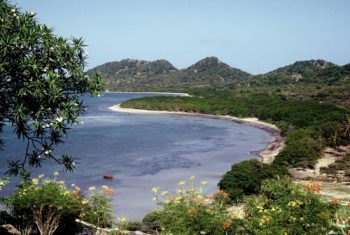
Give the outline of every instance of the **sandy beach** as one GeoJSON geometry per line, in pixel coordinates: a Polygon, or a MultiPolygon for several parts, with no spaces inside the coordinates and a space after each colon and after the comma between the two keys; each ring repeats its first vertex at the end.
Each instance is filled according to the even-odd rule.
{"type": "Polygon", "coordinates": [[[263,163],[267,163],[268,164],[272,163],[280,151],[282,151],[285,146],[285,141],[281,134],[280,130],[275,125],[261,121],[256,118],[238,118],[233,116],[225,115],[199,114],[201,113],[176,112],[174,111],[164,111],[144,110],[138,109],[122,108],[119,103],[115,105],[108,108],[114,111],[120,112],[146,114],[161,114],[182,115],[195,116],[199,117],[219,119],[232,121],[260,128],[271,133],[271,140],[268,144],[263,150],[258,153],[261,158],[263,163]]]}

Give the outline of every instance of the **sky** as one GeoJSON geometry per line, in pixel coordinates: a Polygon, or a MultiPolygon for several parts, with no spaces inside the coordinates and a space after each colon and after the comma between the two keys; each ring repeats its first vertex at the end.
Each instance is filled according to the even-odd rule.
{"type": "Polygon", "coordinates": [[[254,74],[264,73],[299,60],[318,59],[324,59],[342,65],[350,63],[350,0],[344,0],[97,0],[9,0],[24,10],[33,11],[40,22],[54,28],[56,35],[69,37],[73,36],[84,38],[88,48],[88,69],[112,61],[118,61],[126,58],[148,60],[166,59],[179,69],[185,68],[208,56],[216,56],[222,61],[232,66],[254,74]]]}

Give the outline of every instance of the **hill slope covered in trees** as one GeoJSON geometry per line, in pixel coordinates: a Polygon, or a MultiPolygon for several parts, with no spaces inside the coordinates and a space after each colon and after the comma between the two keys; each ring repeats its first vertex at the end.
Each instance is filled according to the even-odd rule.
{"type": "Polygon", "coordinates": [[[230,67],[230,66],[222,62],[217,57],[208,57],[201,60],[188,68],[180,70],[176,69],[171,63],[165,60],[148,61],[138,60],[132,60],[128,59],[116,62],[111,62],[95,67],[87,72],[91,74],[97,73],[106,78],[108,90],[115,91],[183,91],[189,88],[202,87],[209,87],[213,86],[218,87],[231,84],[236,80],[246,79],[252,75],[239,69],[230,67]]]}

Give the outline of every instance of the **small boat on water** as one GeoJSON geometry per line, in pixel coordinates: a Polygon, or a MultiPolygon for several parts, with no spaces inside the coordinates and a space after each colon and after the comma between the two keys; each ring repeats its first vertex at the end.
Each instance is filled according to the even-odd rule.
{"type": "Polygon", "coordinates": [[[113,180],[114,178],[114,176],[112,175],[104,175],[103,178],[109,180],[113,180]]]}

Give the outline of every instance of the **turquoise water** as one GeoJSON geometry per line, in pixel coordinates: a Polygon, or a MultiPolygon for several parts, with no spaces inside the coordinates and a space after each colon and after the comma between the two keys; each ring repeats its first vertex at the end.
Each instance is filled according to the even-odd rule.
{"type": "MultiPolygon", "coordinates": [[[[154,95],[143,93],[107,93],[99,98],[85,97],[85,103],[88,107],[88,113],[80,119],[81,123],[73,128],[69,133],[65,142],[56,148],[56,154],[67,153],[79,158],[76,170],[72,173],[66,173],[58,166],[50,162],[44,163],[44,167],[34,170],[34,176],[41,173],[48,175],[57,169],[68,184],[74,183],[85,189],[89,186],[100,186],[104,184],[114,188],[116,192],[113,198],[114,212],[119,216],[125,216],[130,219],[140,219],[148,212],[155,208],[150,189],[154,186],[159,186],[161,190],[174,191],[178,182],[194,175],[199,183],[204,180],[209,181],[208,192],[214,191],[217,183],[221,176],[230,168],[232,163],[257,157],[250,152],[263,149],[270,139],[270,134],[257,128],[224,120],[174,115],[132,114],[110,111],[108,107],[132,98],[154,95]],[[116,180],[110,181],[102,179],[104,174],[112,174],[116,180]]],[[[23,155],[24,151],[21,141],[14,138],[8,128],[2,135],[6,142],[6,150],[0,152],[0,174],[6,171],[6,159],[20,159],[23,155]]],[[[2,190],[0,194],[8,194],[15,188],[14,178],[11,184],[2,190]]]]}

